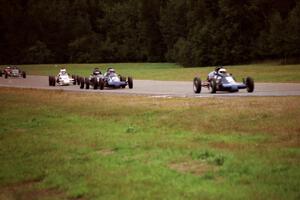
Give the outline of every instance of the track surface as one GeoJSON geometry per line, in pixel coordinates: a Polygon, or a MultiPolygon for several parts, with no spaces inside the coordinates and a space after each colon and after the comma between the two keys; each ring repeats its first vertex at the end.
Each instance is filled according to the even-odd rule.
{"type": "Polygon", "coordinates": [[[192,87],[192,79],[190,82],[184,81],[164,81],[142,80],[134,80],[133,89],[128,89],[127,87],[124,89],[112,89],[96,90],[90,89],[88,90],[84,89],[80,89],[78,85],[66,86],[62,86],[50,87],[48,84],[48,76],[27,76],[27,79],[19,78],[11,78],[5,79],[4,77],[0,77],[0,87],[7,87],[28,88],[41,89],[56,90],[75,91],[86,92],[109,93],[132,95],[141,95],[163,97],[202,97],[231,96],[300,96],[300,83],[255,83],[255,89],[253,93],[249,93],[245,90],[241,90],[235,93],[221,92],[217,92],[217,94],[210,94],[207,88],[202,88],[201,94],[194,94],[192,87]]]}

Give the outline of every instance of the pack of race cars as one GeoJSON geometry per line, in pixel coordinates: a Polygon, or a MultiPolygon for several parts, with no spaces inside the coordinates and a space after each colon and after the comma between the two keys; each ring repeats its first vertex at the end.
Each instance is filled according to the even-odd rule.
{"type": "Polygon", "coordinates": [[[125,88],[127,85],[129,89],[133,89],[133,81],[132,77],[128,77],[126,81],[126,78],[116,73],[114,69],[112,68],[108,68],[106,72],[103,75],[99,69],[100,68],[95,68],[90,76],[85,78],[80,78],[80,89],[88,89],[91,87],[96,90],[97,89],[103,90],[105,88],[125,88]]]}
{"type": "MultiPolygon", "coordinates": [[[[95,68],[92,72],[89,77],[83,77],[76,75],[70,76],[67,72],[65,68],[61,68],[57,76],[49,76],[49,86],[57,86],[79,85],[80,89],[88,89],[92,88],[95,90],[99,89],[102,90],[106,88],[126,88],[127,85],[129,89],[133,89],[133,81],[132,77],[125,77],[118,74],[116,72],[113,68],[109,67],[103,75],[99,68],[95,68]]],[[[224,68],[219,66],[215,68],[215,70],[209,73],[205,81],[202,81],[199,76],[194,77],[193,82],[193,90],[195,94],[201,93],[202,87],[206,87],[211,93],[215,93],[219,91],[237,92],[241,89],[245,89],[251,94],[254,90],[254,81],[252,77],[247,77],[242,80],[242,82],[237,82],[233,76],[224,68]]],[[[1,70],[0,71],[0,77],[4,76],[7,80],[8,77],[17,78],[21,77],[26,79],[26,72],[21,70],[16,66],[8,66],[1,70]]]]}
{"type": "Polygon", "coordinates": [[[49,76],[49,86],[53,86],[57,85],[62,86],[72,85],[76,85],[76,84],[80,86],[80,89],[90,89],[90,88],[103,90],[105,88],[125,88],[127,85],[129,89],[133,89],[133,81],[132,77],[128,77],[127,79],[121,75],[117,74],[113,68],[108,68],[106,72],[103,75],[99,68],[95,68],[92,73],[89,77],[81,77],[77,75],[74,75],[70,76],[67,72],[65,68],[61,69],[58,75],[56,76],[49,76]]]}

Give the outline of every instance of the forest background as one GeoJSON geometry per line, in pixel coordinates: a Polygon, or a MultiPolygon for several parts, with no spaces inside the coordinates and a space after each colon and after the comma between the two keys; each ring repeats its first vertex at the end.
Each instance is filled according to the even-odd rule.
{"type": "Polygon", "coordinates": [[[300,52],[300,1],[295,0],[158,0],[30,0],[0,0],[0,64],[76,63],[136,62],[173,62],[186,66],[202,66],[213,65],[242,64],[265,59],[279,59],[285,64],[299,62],[300,52]]]}

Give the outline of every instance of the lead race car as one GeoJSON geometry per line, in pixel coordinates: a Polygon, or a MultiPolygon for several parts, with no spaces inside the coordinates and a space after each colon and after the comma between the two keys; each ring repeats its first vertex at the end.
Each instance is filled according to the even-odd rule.
{"type": "Polygon", "coordinates": [[[8,66],[6,67],[2,70],[0,70],[0,76],[1,78],[4,73],[4,77],[7,79],[9,77],[17,78],[21,77],[25,79],[26,77],[26,73],[25,71],[21,71],[17,66],[11,66],[13,67],[8,66]]]}
{"type": "Polygon", "coordinates": [[[249,77],[244,78],[242,82],[240,83],[236,82],[234,78],[231,74],[227,73],[226,69],[222,68],[216,68],[216,70],[208,75],[207,80],[202,82],[200,77],[195,77],[193,81],[193,87],[194,93],[200,93],[202,88],[202,87],[206,87],[209,89],[210,93],[215,93],[218,91],[238,92],[241,89],[247,89],[247,92],[252,93],[254,90],[254,82],[253,78],[249,77]]]}
{"type": "Polygon", "coordinates": [[[59,73],[56,77],[54,76],[49,76],[49,86],[55,86],[56,84],[60,86],[76,85],[75,84],[77,79],[75,75],[72,75],[72,77],[69,76],[66,70],[66,69],[63,68],[62,70],[61,68],[59,73]]]}

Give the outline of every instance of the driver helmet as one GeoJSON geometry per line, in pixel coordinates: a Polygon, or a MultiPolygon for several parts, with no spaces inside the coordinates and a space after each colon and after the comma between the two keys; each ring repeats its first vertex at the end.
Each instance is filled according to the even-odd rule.
{"type": "Polygon", "coordinates": [[[99,68],[95,68],[93,73],[94,75],[98,75],[102,73],[100,71],[99,68]]]}
{"type": "Polygon", "coordinates": [[[217,72],[224,67],[222,66],[218,66],[215,68],[215,72],[217,72]]]}
{"type": "Polygon", "coordinates": [[[110,66],[108,69],[107,67],[107,72],[109,72],[112,68],[110,66]]]}
{"type": "Polygon", "coordinates": [[[60,72],[63,76],[64,75],[66,74],[66,69],[61,69],[60,72]]]}
{"type": "Polygon", "coordinates": [[[227,73],[226,69],[222,68],[220,70],[219,68],[219,73],[222,74],[226,74],[227,73]]]}
{"type": "Polygon", "coordinates": [[[115,73],[115,70],[112,68],[110,68],[109,71],[110,74],[115,73]]]}

